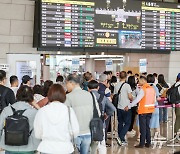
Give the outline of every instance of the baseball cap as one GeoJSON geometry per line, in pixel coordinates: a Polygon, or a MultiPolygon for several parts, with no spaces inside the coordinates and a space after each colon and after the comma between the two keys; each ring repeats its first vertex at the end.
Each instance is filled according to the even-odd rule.
{"type": "Polygon", "coordinates": [[[22,83],[26,83],[32,79],[32,77],[31,79],[29,75],[24,75],[22,78],[22,83]]]}
{"type": "Polygon", "coordinates": [[[177,76],[177,79],[180,79],[180,72],[177,76]]]}

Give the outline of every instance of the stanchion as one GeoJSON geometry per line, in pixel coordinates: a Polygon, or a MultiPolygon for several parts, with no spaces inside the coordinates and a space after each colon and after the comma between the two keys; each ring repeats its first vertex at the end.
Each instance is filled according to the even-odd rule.
{"type": "Polygon", "coordinates": [[[175,140],[176,140],[180,141],[179,134],[180,136],[180,133],[177,133],[175,137],[174,128],[174,121],[175,117],[174,116],[176,106],[178,109],[180,106],[180,104],[175,105],[174,103],[172,106],[172,139],[167,142],[167,146],[170,147],[180,147],[180,144],[175,144],[175,140]],[[172,141],[172,145],[171,143],[172,141]]]}
{"type": "MultiPolygon", "coordinates": [[[[152,141],[153,147],[154,150],[156,147],[160,147],[158,148],[161,149],[163,145],[163,144],[167,143],[169,134],[167,133],[169,132],[168,129],[168,122],[167,125],[166,138],[165,139],[159,138],[157,137],[161,134],[157,133],[156,133],[152,141]]],[[[171,105],[170,105],[159,105],[155,106],[155,108],[170,108],[173,106],[171,105]]],[[[163,104],[168,103],[164,101],[163,101],[163,104]]]]}

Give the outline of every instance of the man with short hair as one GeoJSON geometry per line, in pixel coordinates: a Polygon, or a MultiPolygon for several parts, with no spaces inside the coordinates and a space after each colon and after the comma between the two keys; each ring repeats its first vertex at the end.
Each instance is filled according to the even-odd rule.
{"type": "Polygon", "coordinates": [[[14,104],[15,102],[15,96],[12,90],[9,88],[5,86],[6,82],[6,72],[4,70],[0,70],[0,114],[4,108],[10,104],[14,104]]]}
{"type": "MultiPolygon", "coordinates": [[[[113,104],[112,104],[108,98],[101,94],[101,96],[98,92],[99,87],[99,83],[97,81],[93,80],[92,80],[88,83],[88,87],[89,91],[90,91],[95,95],[97,100],[99,104],[99,107],[101,111],[101,117],[104,123],[104,131],[105,133],[105,128],[106,128],[105,124],[105,120],[109,117],[112,116],[116,109],[113,104]]],[[[92,149],[91,154],[96,154],[97,145],[98,147],[99,154],[106,154],[107,152],[105,138],[104,139],[102,142],[96,142],[98,143],[94,142],[92,144],[92,149]]]]}
{"type": "Polygon", "coordinates": [[[117,94],[119,90],[120,90],[120,91],[117,109],[118,123],[118,133],[119,137],[117,139],[119,145],[122,146],[126,146],[128,144],[126,140],[125,141],[125,136],[127,133],[131,124],[131,110],[125,111],[124,112],[124,108],[128,105],[129,105],[130,101],[134,100],[133,99],[132,92],[132,90],[129,84],[126,83],[127,75],[128,74],[124,71],[122,71],[119,76],[120,78],[120,82],[116,85],[114,90],[114,94],[117,94]],[[121,90],[120,89],[121,87],[121,90]]]}
{"type": "Polygon", "coordinates": [[[13,74],[10,78],[10,82],[11,86],[10,89],[12,89],[15,95],[16,98],[16,94],[18,89],[19,84],[18,77],[14,75],[13,74]]]}
{"type": "Polygon", "coordinates": [[[141,88],[135,100],[131,103],[126,107],[125,106],[125,111],[128,111],[131,107],[136,106],[139,102],[138,111],[139,118],[140,134],[140,141],[139,145],[136,145],[135,148],[144,148],[144,146],[148,148],[152,147],[151,146],[151,137],[150,126],[150,122],[152,114],[155,110],[156,93],[155,92],[154,88],[147,83],[147,79],[145,76],[141,76],[139,80],[139,84],[141,87],[141,88]]]}
{"type": "Polygon", "coordinates": [[[77,147],[80,152],[80,154],[88,154],[89,152],[91,141],[90,124],[91,119],[92,121],[93,115],[93,100],[92,95],[88,92],[80,88],[80,84],[81,80],[79,75],[75,74],[70,74],[66,79],[66,85],[68,93],[66,99],[66,105],[72,107],[74,110],[78,120],[80,128],[80,132],[78,136],[75,140],[77,147]]]}

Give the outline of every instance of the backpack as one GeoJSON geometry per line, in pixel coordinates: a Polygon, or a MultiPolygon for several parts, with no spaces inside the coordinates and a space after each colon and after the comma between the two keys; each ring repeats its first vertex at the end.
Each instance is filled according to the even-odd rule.
{"type": "Polygon", "coordinates": [[[119,96],[121,92],[121,90],[123,86],[125,83],[126,82],[122,83],[118,91],[118,93],[113,96],[112,100],[112,104],[117,108],[118,106],[119,96]]]}
{"type": "Polygon", "coordinates": [[[0,114],[6,106],[8,106],[5,100],[5,97],[8,91],[8,89],[7,87],[1,95],[0,93],[0,114]]]}
{"type": "Polygon", "coordinates": [[[16,111],[11,105],[12,112],[13,110],[13,115],[9,116],[5,119],[5,124],[4,128],[5,134],[5,145],[15,146],[19,146],[26,145],[28,144],[29,136],[31,135],[32,131],[30,131],[29,121],[27,117],[22,115],[26,110],[18,110],[16,111]]]}
{"type": "Polygon", "coordinates": [[[167,94],[168,88],[165,88],[160,85],[162,84],[157,84],[162,88],[161,91],[161,97],[166,98],[167,96],[167,94]]]}
{"type": "Polygon", "coordinates": [[[92,93],[91,91],[91,93],[93,100],[93,118],[90,122],[91,139],[93,141],[102,141],[104,136],[103,129],[103,122],[101,118],[99,117],[98,112],[96,107],[94,95],[92,93]]]}
{"type": "Polygon", "coordinates": [[[178,87],[180,87],[180,83],[178,86],[175,86],[175,83],[169,90],[168,88],[167,94],[167,98],[169,103],[172,104],[176,104],[180,103],[180,94],[178,90],[178,87]]]}

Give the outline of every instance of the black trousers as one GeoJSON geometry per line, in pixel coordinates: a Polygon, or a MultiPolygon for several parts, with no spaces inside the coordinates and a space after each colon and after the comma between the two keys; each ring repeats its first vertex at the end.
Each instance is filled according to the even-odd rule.
{"type": "Polygon", "coordinates": [[[146,142],[149,146],[151,143],[151,137],[150,128],[149,124],[150,126],[150,121],[152,114],[153,113],[148,113],[150,114],[140,114],[139,117],[140,135],[140,145],[143,146],[145,145],[146,142]]]}
{"type": "Polygon", "coordinates": [[[130,127],[128,131],[132,131],[133,129],[134,124],[136,115],[137,113],[137,107],[132,107],[131,110],[132,115],[131,118],[131,123],[130,127]]]}

